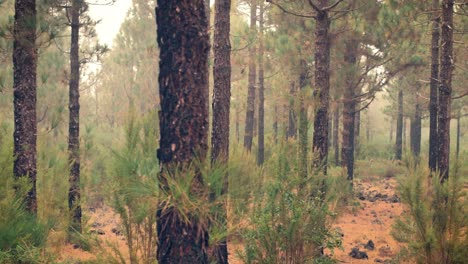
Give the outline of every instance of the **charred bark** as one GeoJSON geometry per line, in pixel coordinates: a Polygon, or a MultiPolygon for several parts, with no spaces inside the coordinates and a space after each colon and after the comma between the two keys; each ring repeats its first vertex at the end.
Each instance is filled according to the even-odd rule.
{"type": "MultiPolygon", "coordinates": [[[[255,44],[251,43],[249,47],[249,67],[248,84],[247,107],[245,124],[244,141],[244,147],[247,151],[251,151],[254,132],[254,125],[255,103],[255,99],[256,89],[255,85],[256,77],[256,63],[255,61],[256,57],[256,53],[255,44]]],[[[250,33],[253,39],[255,35],[256,31],[256,24],[257,20],[256,17],[256,13],[257,7],[256,0],[251,0],[250,19],[250,33]]]]}
{"type": "Polygon", "coordinates": [[[354,176],[354,160],[355,126],[356,106],[356,102],[354,99],[356,94],[355,87],[355,72],[357,60],[358,45],[358,41],[352,37],[346,40],[345,47],[344,61],[346,66],[345,89],[343,101],[343,117],[342,144],[341,163],[342,167],[346,167],[347,175],[348,180],[352,181],[354,176]]]}
{"type": "Polygon", "coordinates": [[[36,165],[37,161],[36,143],[37,139],[36,106],[36,90],[37,86],[36,79],[38,54],[36,44],[36,0],[15,0],[14,30],[13,35],[13,64],[14,78],[13,82],[14,104],[14,164],[13,171],[16,178],[24,176],[28,177],[32,185],[24,200],[26,209],[33,214],[37,213],[36,181],[37,169],[36,165]]]}
{"type": "MultiPolygon", "coordinates": [[[[157,39],[160,48],[159,75],[159,88],[161,109],[159,113],[160,133],[160,146],[157,153],[161,168],[161,172],[159,176],[160,188],[166,192],[170,192],[169,184],[179,181],[176,177],[185,177],[184,171],[196,160],[204,161],[208,147],[208,110],[207,98],[208,88],[208,56],[210,48],[208,30],[208,22],[203,0],[178,0],[174,1],[158,0],[156,9],[157,39]]],[[[208,234],[206,221],[188,212],[185,220],[181,216],[179,210],[175,204],[162,203],[158,205],[157,218],[158,247],[157,252],[158,263],[208,263],[206,251],[208,244],[208,234]]],[[[192,196],[203,199],[201,195],[207,190],[199,173],[194,177],[190,191],[192,196]]]]}
{"type": "MultiPolygon", "coordinates": [[[[213,101],[212,105],[213,113],[212,136],[211,141],[212,146],[211,155],[212,164],[217,162],[226,166],[229,158],[229,140],[230,108],[231,84],[231,63],[230,56],[231,48],[229,36],[230,32],[230,14],[231,0],[215,0],[214,46],[213,48],[214,54],[214,59],[213,74],[214,82],[213,101]]],[[[228,264],[228,258],[227,239],[223,238],[217,245],[213,245],[210,251],[213,253],[212,258],[217,264],[228,264]]],[[[227,214],[226,201],[224,197],[228,190],[228,175],[224,175],[222,181],[222,188],[221,193],[223,201],[217,211],[220,214],[216,216],[218,222],[223,224],[222,228],[227,230],[227,214]]]]}
{"type": "Polygon", "coordinates": [[[438,117],[438,145],[438,168],[441,175],[441,180],[442,182],[448,179],[449,175],[450,141],[450,130],[451,108],[452,81],[453,63],[453,14],[454,0],[443,0],[442,6],[441,53],[440,61],[441,65],[440,72],[439,100],[438,117]]]}
{"type": "Polygon", "coordinates": [[[80,108],[79,99],[79,83],[80,73],[79,50],[79,43],[80,15],[81,1],[77,0],[73,0],[71,10],[70,8],[71,27],[70,67],[69,96],[69,131],[68,146],[70,169],[69,184],[68,203],[71,214],[71,228],[81,233],[81,221],[82,215],[80,199],[81,195],[80,188],[80,154],[79,125],[79,112],[80,108]]]}
{"type": "MultiPolygon", "coordinates": [[[[329,36],[330,20],[328,11],[321,11],[316,13],[315,50],[315,77],[316,97],[319,103],[317,111],[315,115],[314,123],[313,146],[313,152],[317,155],[314,161],[314,167],[321,169],[324,174],[327,174],[328,137],[328,120],[330,77],[329,71],[330,65],[330,41],[329,36]]],[[[320,0],[320,8],[328,7],[328,0],[320,0]]]]}
{"type": "Polygon", "coordinates": [[[440,18],[439,14],[436,10],[440,8],[439,4],[440,0],[432,0],[432,7],[433,11],[432,18],[432,29],[431,52],[431,67],[430,90],[430,99],[429,106],[430,116],[429,139],[429,158],[428,160],[430,169],[433,173],[437,168],[438,145],[437,134],[437,127],[438,105],[438,97],[439,75],[439,51],[440,29],[440,18]]]}

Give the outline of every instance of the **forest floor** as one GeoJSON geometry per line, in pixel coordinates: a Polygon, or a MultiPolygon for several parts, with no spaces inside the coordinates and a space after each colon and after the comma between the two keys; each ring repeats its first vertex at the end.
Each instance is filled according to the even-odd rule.
{"type": "MultiPolygon", "coordinates": [[[[392,225],[404,209],[396,192],[397,183],[395,177],[368,177],[368,178],[355,181],[356,202],[348,206],[339,215],[333,226],[339,229],[343,236],[343,249],[335,249],[332,257],[340,263],[384,263],[396,256],[400,250],[400,245],[393,238],[391,234],[392,225]],[[368,258],[358,259],[351,257],[350,253],[353,248],[357,248],[362,252],[366,252],[368,258]],[[372,241],[373,249],[365,247],[372,241]]],[[[124,237],[119,231],[118,216],[108,207],[104,206],[100,208],[88,210],[90,230],[96,234],[100,245],[101,253],[84,251],[69,244],[59,249],[60,255],[58,261],[65,263],[77,263],[96,260],[98,254],[110,254],[116,256],[115,252],[119,252],[124,260],[129,263],[128,248],[124,237]]],[[[230,264],[238,264],[243,263],[237,256],[236,252],[242,249],[242,244],[233,242],[229,244],[230,264]]]]}

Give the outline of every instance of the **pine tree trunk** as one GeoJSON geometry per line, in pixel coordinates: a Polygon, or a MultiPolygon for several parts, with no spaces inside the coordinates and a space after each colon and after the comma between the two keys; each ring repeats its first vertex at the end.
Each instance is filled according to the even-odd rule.
{"type": "Polygon", "coordinates": [[[300,59],[300,67],[301,67],[299,79],[300,94],[299,99],[300,106],[299,121],[299,163],[300,175],[304,178],[306,178],[308,173],[307,167],[308,167],[307,161],[308,151],[308,126],[307,111],[304,100],[304,96],[305,92],[304,90],[307,85],[307,71],[308,73],[307,63],[304,59],[300,59]]]}
{"type": "Polygon", "coordinates": [[[340,154],[339,147],[339,139],[338,141],[339,133],[339,119],[340,105],[337,101],[334,113],[333,124],[333,141],[332,139],[334,151],[334,156],[335,166],[339,166],[340,163],[339,158],[340,154]]]}
{"type": "Polygon", "coordinates": [[[436,11],[440,8],[440,0],[432,0],[432,7],[433,11],[432,18],[432,29],[431,52],[431,66],[430,89],[430,100],[429,105],[430,117],[429,140],[429,167],[432,172],[436,171],[437,165],[438,148],[437,131],[438,101],[439,72],[439,50],[440,28],[440,13],[436,11]]]}
{"type": "Polygon", "coordinates": [[[71,37],[70,60],[70,66],[69,97],[69,133],[68,146],[70,169],[68,203],[71,214],[71,228],[81,233],[81,219],[82,215],[80,199],[81,195],[80,190],[80,156],[79,151],[80,147],[79,132],[79,112],[80,108],[79,99],[79,83],[80,73],[79,50],[79,44],[80,2],[79,0],[73,0],[71,10],[70,8],[71,24],[71,37]]]}
{"type": "Polygon", "coordinates": [[[262,0],[259,5],[260,9],[259,18],[259,63],[259,78],[258,101],[258,147],[257,164],[261,166],[264,162],[264,148],[265,150],[264,141],[264,88],[265,90],[264,83],[264,41],[263,37],[264,23],[264,3],[262,0]]]}
{"type": "Polygon", "coordinates": [[[410,133],[411,151],[414,156],[418,161],[419,155],[420,157],[421,137],[421,130],[422,126],[421,121],[421,112],[419,100],[419,86],[415,94],[415,104],[414,115],[412,119],[411,118],[410,133]]]}
{"type": "Polygon", "coordinates": [[[297,93],[296,90],[295,82],[291,81],[290,85],[289,102],[289,109],[288,114],[289,112],[288,121],[288,129],[286,134],[286,138],[296,138],[297,132],[297,125],[296,127],[297,120],[295,106],[295,101],[297,93]]]}
{"type": "MultiPolygon", "coordinates": [[[[330,63],[330,43],[329,36],[330,20],[328,11],[322,11],[316,13],[315,50],[315,86],[317,90],[317,98],[319,105],[314,119],[313,152],[318,156],[314,161],[314,167],[321,168],[324,174],[327,174],[328,137],[328,120],[330,77],[329,71],[330,63]]],[[[320,0],[320,9],[328,6],[329,2],[328,0],[320,0]]]]}
{"type": "Polygon", "coordinates": [[[356,95],[355,86],[355,78],[358,47],[358,41],[352,37],[346,40],[346,48],[344,56],[344,60],[346,67],[345,91],[343,101],[343,115],[342,146],[342,158],[341,163],[342,167],[346,167],[348,180],[352,181],[354,176],[354,159],[355,127],[356,105],[356,100],[354,100],[356,95]]]}
{"type": "MultiPolygon", "coordinates": [[[[355,155],[359,157],[360,153],[360,144],[361,118],[361,111],[357,111],[355,114],[355,134],[354,141],[355,155]]],[[[361,104],[359,103],[357,103],[355,108],[357,110],[361,108],[361,104]]],[[[361,93],[359,92],[360,93],[355,93],[357,94],[361,93]]]]}
{"type": "Polygon", "coordinates": [[[25,201],[26,209],[33,214],[37,213],[36,180],[37,170],[36,166],[37,158],[36,146],[37,134],[36,111],[36,90],[37,86],[36,81],[38,53],[35,45],[36,37],[36,0],[16,0],[15,5],[13,53],[13,59],[14,81],[13,85],[14,95],[14,165],[13,170],[15,177],[28,176],[31,184],[31,188],[28,192],[25,201]]]}
{"type": "Polygon", "coordinates": [[[278,108],[277,104],[275,104],[274,109],[274,121],[273,125],[274,139],[275,144],[279,143],[278,142],[278,108]]]}
{"type": "Polygon", "coordinates": [[[398,108],[397,121],[396,134],[395,153],[396,151],[395,158],[397,160],[401,160],[402,158],[402,150],[403,130],[403,91],[400,89],[398,92],[398,108]]]}
{"type": "Polygon", "coordinates": [[[450,130],[451,108],[452,79],[453,63],[453,12],[454,0],[443,0],[442,7],[441,55],[440,60],[441,65],[440,72],[439,100],[438,115],[438,158],[438,168],[442,176],[441,180],[442,182],[448,179],[449,175],[450,139],[450,130]]]}
{"type": "MultiPolygon", "coordinates": [[[[251,151],[254,132],[254,125],[255,103],[255,96],[256,66],[256,53],[255,44],[251,43],[249,47],[249,67],[248,84],[247,107],[245,124],[244,141],[244,147],[247,151],[251,151]]],[[[256,13],[257,7],[256,0],[251,0],[250,21],[250,30],[251,38],[253,41],[256,31],[256,24],[257,20],[256,17],[256,13]]]]}
{"type": "MultiPolygon", "coordinates": [[[[159,113],[160,131],[160,146],[157,153],[161,168],[159,179],[161,189],[170,195],[170,185],[184,180],[178,178],[186,176],[184,172],[194,161],[201,161],[205,159],[208,147],[208,106],[206,101],[208,92],[208,55],[210,50],[207,18],[203,0],[158,0],[156,10],[157,32],[157,40],[160,48],[159,75],[159,88],[161,109],[159,113]]],[[[158,204],[157,219],[158,246],[157,253],[158,263],[164,264],[175,263],[208,263],[206,251],[208,244],[208,232],[206,226],[206,219],[201,219],[188,211],[186,216],[187,222],[181,217],[179,211],[188,208],[177,208],[175,204],[162,203],[158,204]]],[[[193,180],[189,195],[202,199],[201,195],[206,189],[200,174],[196,174],[193,180]]]]}
{"type": "MultiPolygon", "coordinates": [[[[211,141],[212,147],[211,154],[212,164],[217,162],[226,166],[229,158],[229,135],[230,113],[231,79],[231,63],[230,56],[231,48],[229,36],[230,32],[230,14],[231,0],[215,0],[214,47],[213,46],[214,57],[213,76],[214,80],[213,103],[212,107],[213,111],[212,136],[211,141]]],[[[223,201],[216,212],[220,214],[216,216],[218,222],[223,224],[222,228],[227,231],[227,210],[226,206],[227,202],[224,197],[228,190],[228,175],[224,175],[222,185],[221,193],[223,201]]],[[[219,264],[228,264],[228,258],[227,241],[225,238],[220,241],[218,245],[213,245],[211,251],[213,254],[212,259],[219,264]]]]}

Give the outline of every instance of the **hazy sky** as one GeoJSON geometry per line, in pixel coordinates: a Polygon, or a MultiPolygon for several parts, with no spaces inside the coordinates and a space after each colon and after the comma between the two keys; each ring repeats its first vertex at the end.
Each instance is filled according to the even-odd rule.
{"type": "MultiPolygon", "coordinates": [[[[96,27],[96,29],[100,42],[109,46],[112,46],[112,42],[119,30],[121,25],[125,18],[128,10],[131,6],[133,0],[116,0],[114,4],[109,6],[103,5],[90,5],[90,13],[91,17],[95,20],[101,19],[101,21],[96,27]]],[[[103,3],[107,2],[107,0],[91,0],[90,3],[103,3]]]]}

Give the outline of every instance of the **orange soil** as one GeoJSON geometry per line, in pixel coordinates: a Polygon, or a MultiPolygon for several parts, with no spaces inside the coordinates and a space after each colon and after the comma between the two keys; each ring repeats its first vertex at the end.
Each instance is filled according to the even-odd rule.
{"type": "MultiPolygon", "coordinates": [[[[400,246],[393,238],[390,233],[392,225],[397,217],[401,215],[403,211],[403,207],[401,203],[395,203],[379,200],[372,202],[365,200],[360,202],[360,206],[349,206],[340,216],[333,225],[340,229],[343,234],[343,246],[344,250],[336,249],[332,257],[336,259],[341,263],[375,263],[376,259],[384,260],[393,258],[400,250],[400,246]],[[353,247],[359,247],[359,251],[365,251],[368,255],[370,259],[354,259],[348,255],[353,247]],[[364,249],[364,246],[369,240],[373,240],[376,249],[372,250],[364,249]]],[[[105,234],[97,236],[102,248],[103,252],[87,252],[80,249],[74,249],[72,245],[66,245],[57,250],[60,254],[59,261],[81,260],[82,261],[93,259],[99,254],[113,254],[112,247],[117,248],[123,256],[125,260],[129,263],[128,249],[123,236],[118,236],[112,232],[112,228],[119,228],[118,217],[109,207],[105,206],[96,210],[96,212],[88,212],[90,218],[89,223],[98,223],[101,225],[95,228],[105,232],[105,234]]],[[[395,193],[395,189],[396,183],[395,179],[384,179],[374,183],[375,187],[369,182],[362,182],[356,181],[355,186],[365,194],[375,191],[390,197],[395,193]]],[[[242,250],[242,244],[233,242],[229,244],[230,260],[230,264],[240,264],[243,262],[237,257],[235,252],[242,250]]]]}

